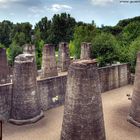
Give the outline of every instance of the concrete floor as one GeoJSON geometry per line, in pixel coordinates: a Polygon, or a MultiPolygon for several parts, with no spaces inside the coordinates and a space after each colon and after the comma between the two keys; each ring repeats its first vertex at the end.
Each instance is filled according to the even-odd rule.
{"type": "MultiPolygon", "coordinates": [[[[127,99],[126,94],[131,94],[134,87],[129,85],[124,87],[107,92],[102,94],[104,113],[105,124],[106,134],[106,139],[109,140],[140,140],[140,128],[138,128],[134,126],[126,121],[126,116],[127,116],[130,104],[130,101],[127,99]]],[[[44,118],[38,122],[34,124],[22,126],[17,126],[7,123],[3,124],[3,140],[59,140],[60,136],[62,122],[63,114],[63,106],[47,111],[44,118]]]]}

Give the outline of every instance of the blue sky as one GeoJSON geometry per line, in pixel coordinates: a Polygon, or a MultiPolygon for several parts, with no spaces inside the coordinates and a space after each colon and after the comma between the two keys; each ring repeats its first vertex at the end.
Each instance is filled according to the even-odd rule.
{"type": "Polygon", "coordinates": [[[113,25],[117,24],[120,19],[124,19],[133,17],[138,16],[140,16],[140,2],[134,3],[132,3],[134,0],[130,0],[126,3],[121,3],[120,0],[0,0],[0,21],[5,20],[10,20],[15,23],[18,22],[26,22],[28,21],[34,25],[36,23],[43,17],[46,16],[50,19],[55,14],[65,12],[69,13],[78,21],[82,21],[87,23],[91,23],[93,19],[98,27],[102,24],[107,25],[113,25]]]}

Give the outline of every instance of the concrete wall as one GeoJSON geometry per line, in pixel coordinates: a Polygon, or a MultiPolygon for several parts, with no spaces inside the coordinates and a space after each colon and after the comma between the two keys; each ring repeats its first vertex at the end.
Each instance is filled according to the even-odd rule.
{"type": "Polygon", "coordinates": [[[0,120],[7,120],[9,118],[10,114],[11,107],[11,103],[12,89],[12,84],[10,83],[8,84],[1,84],[0,87],[0,120]]]}
{"type": "MultiPolygon", "coordinates": [[[[64,76],[58,76],[44,79],[40,80],[37,81],[38,89],[38,91],[40,95],[40,103],[43,110],[48,110],[48,109],[56,107],[62,105],[64,102],[65,93],[66,89],[67,75],[62,75],[64,76]]],[[[121,65],[117,65],[99,68],[99,74],[101,86],[101,92],[109,91],[109,90],[113,89],[129,84],[130,81],[129,76],[130,78],[129,67],[127,64],[119,64],[121,65]]],[[[0,119],[8,119],[10,114],[11,107],[12,91],[12,83],[8,83],[10,84],[4,84],[0,85],[0,119]]]]}
{"type": "Polygon", "coordinates": [[[66,88],[67,75],[63,75],[65,76],[58,76],[37,81],[38,85],[38,90],[40,94],[41,104],[42,109],[45,110],[58,106],[62,105],[64,103],[64,99],[66,88]]]}
{"type": "Polygon", "coordinates": [[[110,90],[124,86],[130,83],[130,74],[129,65],[127,64],[120,64],[111,66],[103,67],[102,67],[97,70],[99,70],[99,74],[101,86],[101,92],[109,91],[110,90]]]}

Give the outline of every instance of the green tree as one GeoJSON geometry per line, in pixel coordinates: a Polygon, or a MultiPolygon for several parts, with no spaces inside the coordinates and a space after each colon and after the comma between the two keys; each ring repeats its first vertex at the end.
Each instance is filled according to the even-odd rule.
{"type": "Polygon", "coordinates": [[[136,21],[137,22],[131,22],[126,26],[124,27],[122,32],[119,38],[119,42],[122,44],[120,45],[127,46],[139,36],[140,36],[140,22],[136,21]]]}
{"type": "Polygon", "coordinates": [[[50,43],[48,39],[49,39],[51,25],[51,21],[47,19],[49,18],[45,17],[41,19],[35,26],[35,38],[38,39],[42,40],[46,43],[50,43]]]}
{"type": "Polygon", "coordinates": [[[5,20],[1,22],[0,23],[0,43],[4,45],[5,47],[9,47],[9,46],[11,43],[11,34],[13,27],[13,23],[9,21],[5,20]]]}
{"type": "Polygon", "coordinates": [[[134,74],[135,70],[136,62],[137,54],[140,50],[140,37],[137,38],[137,39],[130,44],[129,51],[129,60],[131,68],[131,72],[133,72],[134,74]]]}
{"type": "Polygon", "coordinates": [[[22,23],[18,24],[20,23],[15,24],[11,34],[11,39],[13,43],[14,41],[17,45],[21,46],[27,43],[31,43],[31,37],[32,29],[32,25],[28,22],[24,23],[22,23]]]}
{"type": "Polygon", "coordinates": [[[44,45],[45,44],[43,40],[39,40],[41,41],[37,41],[36,44],[36,59],[37,69],[41,69],[42,57],[42,49],[44,45]]]}
{"type": "Polygon", "coordinates": [[[18,46],[15,42],[12,42],[12,43],[9,48],[7,48],[8,64],[9,63],[12,67],[14,63],[14,61],[16,56],[22,53],[22,48],[18,46]]]}
{"type": "Polygon", "coordinates": [[[95,59],[96,57],[99,63],[99,66],[104,66],[108,64],[112,64],[117,61],[118,61],[118,45],[117,41],[113,35],[109,33],[100,33],[102,34],[98,34],[92,41],[92,54],[95,59]]]}
{"type": "Polygon", "coordinates": [[[91,42],[91,40],[95,37],[98,32],[95,26],[88,24],[89,25],[76,26],[75,29],[74,34],[74,38],[72,42],[74,44],[75,50],[74,48],[75,52],[75,56],[76,58],[80,58],[81,47],[81,43],[84,42],[91,42]]]}
{"type": "Polygon", "coordinates": [[[60,14],[55,14],[52,19],[51,29],[50,31],[49,42],[50,42],[57,45],[59,42],[63,41],[70,42],[70,41],[73,37],[74,28],[76,23],[74,18],[71,17],[70,14],[62,13],[59,15],[60,14]]]}
{"type": "Polygon", "coordinates": [[[0,48],[5,48],[5,46],[4,45],[0,43],[0,48]]]}

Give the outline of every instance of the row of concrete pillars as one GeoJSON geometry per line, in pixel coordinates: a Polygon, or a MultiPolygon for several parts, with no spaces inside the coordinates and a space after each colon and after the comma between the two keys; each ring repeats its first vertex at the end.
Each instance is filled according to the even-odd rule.
{"type": "MultiPolygon", "coordinates": [[[[42,52],[42,63],[40,79],[45,78],[56,76],[58,75],[58,71],[63,72],[68,71],[68,68],[71,62],[69,50],[69,46],[68,43],[64,42],[61,42],[59,45],[58,58],[56,61],[55,52],[55,46],[51,44],[48,44],[44,45],[42,52]]],[[[81,54],[80,59],[90,59],[91,57],[91,43],[89,43],[83,42],[81,45],[81,54]]],[[[35,55],[35,46],[31,45],[25,45],[23,51],[23,53],[27,54],[26,53],[35,55]]]]}
{"type": "MultiPolygon", "coordinates": [[[[61,135],[61,140],[105,140],[105,132],[103,114],[101,94],[100,87],[99,76],[97,68],[97,62],[94,60],[88,60],[90,53],[86,53],[87,58],[81,58],[84,60],[77,60],[72,63],[69,67],[67,81],[67,86],[65,100],[64,114],[61,135]]],[[[36,76],[36,67],[35,62],[34,55],[25,53],[18,56],[15,59],[13,74],[13,84],[12,103],[12,107],[10,117],[10,122],[17,124],[23,124],[35,122],[43,117],[43,113],[41,109],[39,100],[40,100],[39,94],[37,89],[36,76]]],[[[132,105],[130,110],[130,114],[128,118],[129,121],[137,126],[140,126],[140,110],[139,112],[140,104],[139,88],[140,78],[140,54],[139,52],[137,59],[136,76],[134,86],[134,90],[132,100],[132,105]]],[[[56,67],[56,63],[54,59],[55,58],[54,49],[51,45],[45,45],[43,52],[45,54],[44,59],[42,63],[44,63],[50,66],[56,67]],[[52,60],[54,64],[50,63],[52,60]],[[51,57],[53,54],[53,58],[51,57]]],[[[47,68],[42,68],[46,74],[48,76],[47,68]]],[[[85,50],[85,46],[92,46],[83,44],[84,52],[85,50]]],[[[68,48],[63,42],[64,49],[68,48]]],[[[49,71],[53,71],[50,68],[49,71]]],[[[59,50],[64,53],[61,49],[59,50]]],[[[81,54],[83,56],[85,53],[81,54]]],[[[63,54],[61,57],[65,55],[63,54]]]]}
{"type": "MultiPolygon", "coordinates": [[[[68,43],[64,42],[61,42],[59,45],[58,58],[56,61],[55,52],[55,46],[51,44],[48,44],[44,45],[42,52],[42,64],[40,76],[41,79],[51,77],[57,76],[58,75],[58,71],[61,72],[69,71],[68,70],[68,68],[71,62],[69,50],[69,46],[68,43]]],[[[9,83],[10,81],[9,73],[9,69],[7,61],[6,53],[6,49],[0,48],[0,84],[2,84],[9,83]]],[[[81,55],[80,59],[90,59],[91,57],[91,44],[89,43],[83,42],[81,45],[81,55]]],[[[27,44],[23,46],[23,54],[32,54],[34,57],[36,62],[35,51],[35,46],[30,44],[27,44]]]]}

